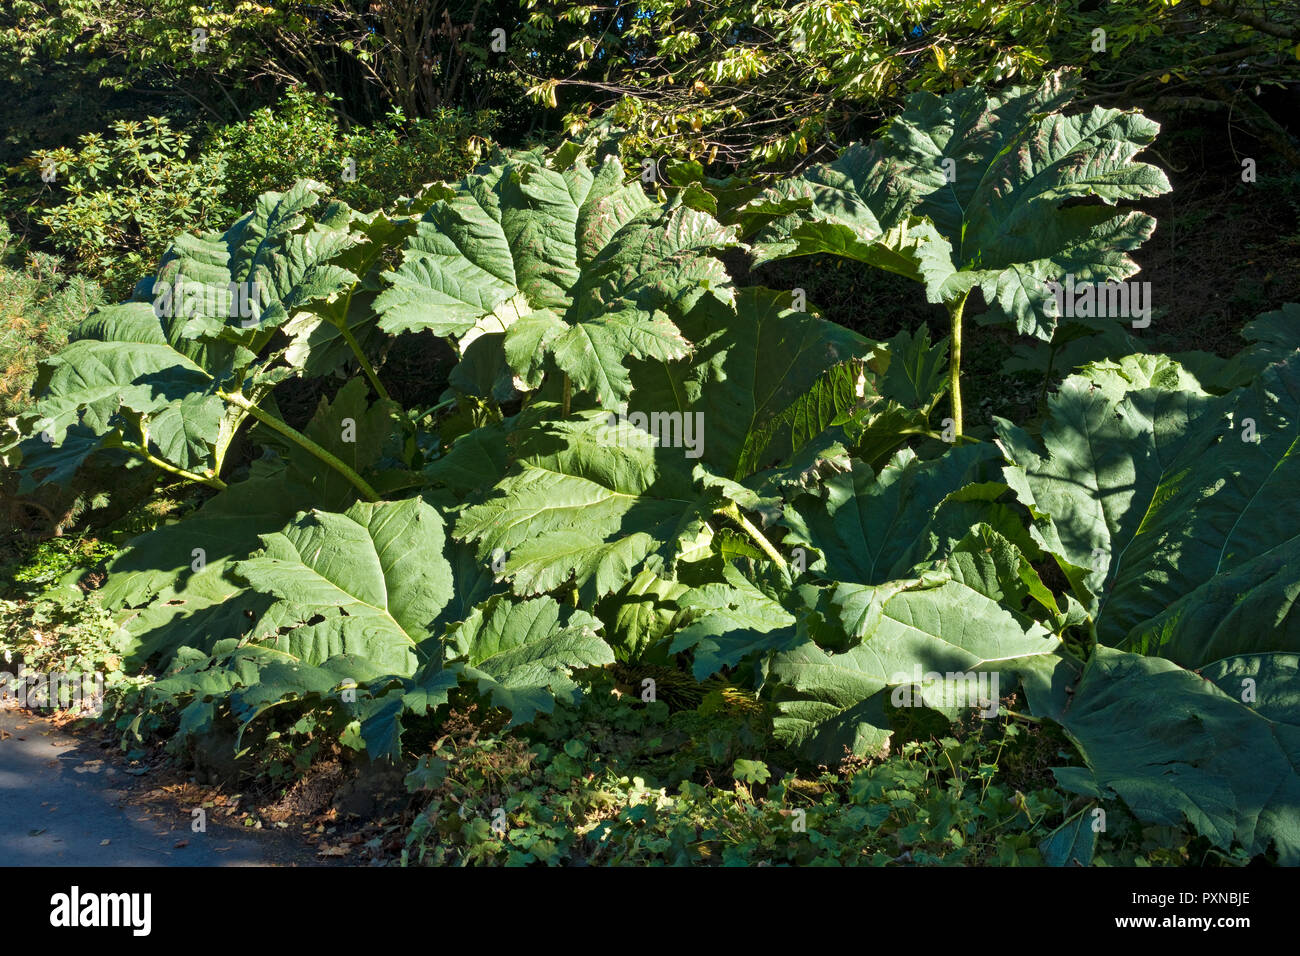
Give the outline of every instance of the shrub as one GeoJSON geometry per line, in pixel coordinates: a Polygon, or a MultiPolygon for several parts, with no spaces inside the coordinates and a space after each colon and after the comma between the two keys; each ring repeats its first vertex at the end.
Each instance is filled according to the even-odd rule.
{"type": "Polygon", "coordinates": [[[194,151],[190,133],[174,129],[165,117],[113,122],[109,134],[82,135],[79,147],[37,151],[15,170],[13,198],[4,204],[11,215],[45,237],[49,244],[120,298],[125,295],[179,233],[219,229],[254,204],[261,192],[286,188],[299,179],[316,179],[357,208],[379,208],[429,182],[458,177],[477,160],[496,122],[495,114],[445,110],[430,118],[408,122],[397,109],[376,126],[344,131],[331,105],[336,99],[294,88],[275,106],[259,110],[245,123],[218,128],[194,151]]]}
{"type": "Polygon", "coordinates": [[[234,219],[266,191],[285,189],[297,179],[308,178],[328,184],[342,200],[357,208],[374,209],[388,204],[401,194],[412,192],[424,183],[457,178],[477,160],[486,139],[495,128],[496,116],[489,112],[472,113],[454,109],[438,110],[432,117],[407,121],[400,109],[394,109],[377,125],[343,130],[334,108],[339,98],[292,87],[277,105],[257,110],[246,123],[229,125],[212,133],[204,145],[204,154],[223,166],[225,219],[234,219]]]}
{"type": "Polygon", "coordinates": [[[36,151],[22,166],[29,174],[27,183],[40,182],[42,186],[28,186],[26,214],[47,231],[52,247],[77,261],[80,269],[121,295],[128,291],[179,232],[213,226],[220,207],[222,165],[211,157],[185,158],[191,135],[172,128],[167,118],[151,117],[142,122],[116,121],[107,135],[91,133],[81,136],[79,147],[36,151]]]}
{"type": "Polygon", "coordinates": [[[578,33],[570,47],[580,58],[574,71],[560,72],[548,60],[522,59],[536,102],[569,110],[564,123],[572,131],[593,121],[593,101],[610,108],[603,118],[629,131],[621,146],[625,158],[673,156],[714,159],[729,166],[795,163],[834,152],[836,143],[868,134],[913,91],[948,92],[970,86],[1032,81],[1064,65],[1082,68],[1093,96],[1161,108],[1230,108],[1286,155],[1285,133],[1246,90],[1297,82],[1295,3],[1180,3],[1175,0],[1054,0],[1030,4],[1014,0],[869,0],[823,3],[812,0],[728,0],[704,5],[688,0],[664,0],[649,10],[619,6],[599,8],[567,0],[529,2],[529,23],[541,30],[562,23],[578,33]]]}
{"type": "Polygon", "coordinates": [[[13,242],[7,231],[0,224],[0,420],[15,415],[29,404],[27,393],[34,379],[37,363],[66,344],[68,333],[95,308],[103,303],[103,294],[98,284],[81,276],[67,273],[61,260],[47,254],[26,252],[13,242]]]}

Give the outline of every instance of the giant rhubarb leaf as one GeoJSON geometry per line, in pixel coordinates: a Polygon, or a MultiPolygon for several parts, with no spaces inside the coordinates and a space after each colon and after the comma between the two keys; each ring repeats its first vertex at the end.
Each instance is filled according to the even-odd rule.
{"type": "Polygon", "coordinates": [[[740,221],[756,234],[758,260],[826,252],[858,259],[925,282],[930,301],[954,302],[974,287],[1022,332],[1049,339],[1057,317],[1047,283],[1071,275],[1078,284],[1124,279],[1138,270],[1128,255],[1153,232],[1155,219],[1137,211],[1116,212],[1114,204],[1169,191],[1163,172],[1132,157],[1154,140],[1159,126],[1139,114],[1095,107],[1085,114],[1064,115],[1076,82],[1057,74],[1035,89],[1014,89],[995,97],[974,86],[942,96],[917,92],[880,141],[852,146],[839,159],[774,188],[742,212],[740,221]]]}
{"type": "Polygon", "coordinates": [[[1174,826],[1187,822],[1216,845],[1226,849],[1236,840],[1252,855],[1274,849],[1282,865],[1300,864],[1300,716],[1296,695],[1297,657],[1293,654],[1244,655],[1219,662],[1197,674],[1164,660],[1098,646],[1077,683],[1056,681],[1056,687],[1027,683],[1034,712],[1058,721],[1078,745],[1088,767],[1056,769],[1056,776],[1067,789],[1104,799],[1116,793],[1143,822],[1174,826]],[[1060,692],[1071,683],[1072,694],[1060,692]]]}
{"type": "Polygon", "coordinates": [[[234,432],[224,403],[211,391],[212,375],[201,363],[234,359],[231,348],[209,348],[180,337],[177,319],[159,319],[149,304],[135,302],[101,308],[76,331],[69,346],[42,362],[34,389],[37,399],[33,411],[23,418],[31,439],[24,443],[21,472],[25,491],[48,481],[66,481],[89,456],[100,449],[132,442],[175,466],[200,473],[212,473],[234,432]],[[76,428],[65,449],[65,435],[72,426],[76,428]]]}
{"type": "Polygon", "coordinates": [[[448,630],[444,643],[448,659],[465,663],[465,677],[476,681],[480,692],[489,695],[492,705],[511,710],[511,725],[530,722],[538,712],[551,712],[556,699],[573,700],[579,689],[570,676],[571,670],[613,663],[614,653],[600,637],[601,622],[583,611],[567,612],[548,596],[517,603],[499,595],[473,611],[465,621],[448,630]]]}
{"type": "Polygon", "coordinates": [[[370,293],[364,286],[385,243],[399,236],[401,227],[381,215],[361,216],[339,203],[329,203],[314,219],[311,214],[321,202],[321,185],[303,180],[284,193],[265,193],[250,212],[223,234],[181,235],[173,242],[152,281],[144,283],[153,303],[131,302],[100,309],[81,325],[69,346],[45,362],[35,387],[39,401],[25,422],[33,439],[24,445],[24,484],[28,488],[47,480],[64,480],[85,457],[105,447],[126,447],[193,475],[216,476],[248,404],[258,402],[296,366],[327,374],[363,340],[373,338],[374,321],[364,304],[370,293]],[[97,444],[74,437],[75,461],[62,446],[66,428],[77,423],[102,439],[97,444]],[[282,326],[290,338],[289,348],[261,356],[282,326]],[[221,390],[244,400],[227,404],[221,390]]]}
{"type": "Polygon", "coordinates": [[[314,511],[303,515],[282,531],[263,536],[264,551],[233,566],[233,574],[254,589],[278,598],[254,630],[254,636],[310,665],[340,654],[353,654],[370,662],[377,670],[409,675],[429,652],[419,646],[431,637],[430,628],[451,597],[452,571],[444,555],[443,522],[438,512],[418,498],[400,502],[356,503],[342,514],[314,511]]]}
{"type": "MultiPolygon", "coordinates": [[[[774,653],[767,668],[767,685],[779,711],[773,723],[778,737],[801,748],[808,757],[833,766],[847,754],[875,753],[886,749],[891,732],[885,705],[893,687],[909,686],[908,702],[916,701],[929,674],[963,685],[971,674],[987,673],[985,688],[996,699],[994,674],[998,693],[1009,690],[1026,661],[1055,656],[1060,643],[1043,626],[1012,610],[1022,597],[1006,589],[1005,582],[1020,580],[1024,570],[1014,549],[986,528],[985,534],[966,538],[941,566],[925,570],[920,576],[876,586],[840,585],[831,600],[852,643],[846,651],[828,651],[810,636],[797,647],[774,653]]],[[[949,700],[958,700],[954,686],[949,700]]],[[[997,705],[989,700],[986,713],[997,705]]],[[[935,696],[935,687],[923,692],[935,696]]]]}
{"type": "Polygon", "coordinates": [[[699,459],[718,475],[739,481],[767,467],[789,463],[798,451],[852,411],[867,396],[875,397],[874,383],[868,380],[866,363],[878,346],[849,330],[793,308],[790,294],[761,288],[739,289],[734,312],[720,307],[698,309],[681,325],[696,346],[688,361],[633,363],[630,412],[698,416],[700,437],[699,459]]]}
{"type": "Polygon", "coordinates": [[[1165,656],[1193,668],[1241,650],[1300,650],[1300,615],[1295,614],[1295,566],[1300,527],[1300,352],[1285,361],[1268,367],[1252,385],[1216,399],[1196,390],[1137,389],[1121,396],[1112,388],[1095,388],[1083,374],[1067,380],[1051,403],[1051,418],[1044,429],[1041,449],[1022,431],[1003,423],[1000,428],[1009,461],[1007,480],[1038,519],[1035,529],[1092,609],[1097,637],[1104,643],[1165,656]]]}
{"type": "Polygon", "coordinates": [[[660,448],[650,434],[594,410],[520,434],[520,458],[489,499],[464,511],[455,528],[456,537],[477,543],[480,560],[503,559],[502,574],[520,595],[544,593],[573,579],[595,596],[606,594],[631,581],[642,562],[654,552],[671,561],[680,548],[706,531],[703,525],[717,496],[696,489],[681,451],[660,448]]]}
{"type": "MultiPolygon", "coordinates": [[[[929,539],[944,522],[935,520],[940,507],[956,507],[967,517],[962,504],[968,497],[981,508],[980,521],[1007,510],[981,500],[1001,492],[1000,486],[972,489],[979,493],[962,496],[963,489],[997,476],[990,465],[997,451],[987,444],[975,443],[955,447],[936,461],[925,462],[904,449],[877,476],[865,464],[854,460],[851,471],[829,477],[818,490],[794,498],[785,509],[779,522],[790,530],[784,541],[787,548],[805,546],[814,550],[820,557],[809,558],[806,566],[830,580],[874,585],[907,575],[913,565],[932,556],[939,543],[929,539]]],[[[961,538],[972,523],[965,523],[953,540],[961,538]]]]}
{"type": "Polygon", "coordinates": [[[394,676],[371,682],[369,699],[362,702],[363,718],[360,730],[369,754],[399,759],[405,720],[423,715],[447,702],[449,693],[463,678],[492,704],[511,711],[510,726],[532,720],[539,713],[551,713],[557,700],[575,700],[579,688],[571,676],[572,670],[611,663],[614,655],[598,634],[600,622],[584,612],[563,610],[554,600],[544,597],[518,603],[498,594],[472,610],[465,619],[449,628],[442,642],[442,654],[423,665],[411,678],[394,676]]]}
{"type": "Polygon", "coordinates": [[[637,185],[625,185],[622,166],[610,156],[593,172],[581,159],[564,169],[552,168],[536,157],[522,156],[468,177],[451,195],[432,204],[405,247],[400,267],[385,275],[390,287],[375,301],[382,329],[392,332],[426,329],[456,339],[462,351],[482,334],[505,333],[500,346],[522,384],[535,388],[548,360],[566,374],[577,389],[593,392],[607,409],[621,407],[630,389],[625,361],[630,357],[668,360],[683,357],[690,347],[675,323],[707,295],[729,304],[733,298],[725,268],[709,251],[736,244],[733,232],[703,213],[683,206],[664,207],[651,203],[637,185]]]}
{"type": "Polygon", "coordinates": [[[678,602],[690,619],[690,623],[678,630],[670,647],[673,652],[693,650],[693,673],[697,680],[702,680],[723,669],[735,666],[752,654],[788,648],[798,641],[795,629],[796,617],[774,596],[740,573],[734,565],[727,564],[723,573],[726,583],[711,583],[692,589],[679,597],[678,602]]]}
{"type": "MultiPolygon", "coordinates": [[[[270,455],[254,462],[247,479],[231,484],[182,521],[164,525],[132,540],[110,563],[108,579],[100,595],[105,606],[117,611],[136,643],[132,656],[140,661],[156,658],[163,664],[184,644],[207,652],[223,639],[241,637],[268,608],[268,596],[249,590],[229,575],[230,565],[260,548],[259,536],[281,529],[304,509],[343,510],[357,498],[353,488],[296,445],[286,444],[281,459],[270,455]]],[[[324,399],[305,432],[364,474],[371,474],[387,432],[387,403],[366,404],[364,382],[356,378],[338,391],[332,402],[324,399]],[[352,420],[351,442],[343,441],[345,419],[352,420]]]]}

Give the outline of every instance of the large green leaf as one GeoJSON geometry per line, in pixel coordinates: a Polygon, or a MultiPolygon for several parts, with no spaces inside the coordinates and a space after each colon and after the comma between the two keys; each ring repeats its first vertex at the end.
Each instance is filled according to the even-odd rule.
{"type": "Polygon", "coordinates": [[[1169,185],[1162,171],[1132,159],[1155,138],[1159,126],[1138,113],[1094,107],[1090,112],[1067,116],[1060,112],[1072,97],[1074,81],[1055,74],[1034,89],[1016,89],[993,97],[977,86],[944,95],[916,92],[880,141],[853,146],[837,160],[776,188],[755,203],[751,218],[760,222],[762,210],[803,200],[801,208],[762,227],[756,245],[761,260],[830,251],[924,281],[931,301],[953,302],[978,285],[988,303],[1025,333],[1049,339],[1057,317],[1047,283],[1072,276],[1077,284],[1127,279],[1138,267],[1127,255],[1150,236],[1156,221],[1142,212],[1114,210],[1116,202],[1167,193],[1169,185]]]}
{"type": "Polygon", "coordinates": [[[740,223],[745,234],[757,231],[753,244],[755,264],[801,255],[828,254],[854,259],[917,281],[938,284],[951,272],[949,242],[928,222],[908,214],[908,197],[890,186],[907,171],[903,165],[874,146],[855,144],[834,162],[809,169],[799,177],[776,184],[740,212],[740,223]]]}
{"type": "MultiPolygon", "coordinates": [[[[380,337],[372,306],[379,287],[378,278],[384,252],[415,228],[412,219],[393,219],[382,213],[360,214],[339,201],[323,202],[323,185],[303,179],[283,193],[271,192],[259,196],[254,209],[222,234],[177,237],[164,259],[152,287],[156,305],[160,303],[179,319],[184,336],[214,348],[225,344],[244,356],[244,363],[261,354],[265,365],[284,359],[286,371],[317,376],[331,373],[357,349],[371,351],[380,337]],[[266,352],[279,330],[288,337],[287,348],[266,352]]],[[[257,389],[244,386],[250,400],[256,398],[257,389]]],[[[237,385],[241,364],[232,369],[237,385]]]]}
{"type": "Polygon", "coordinates": [[[1300,347],[1300,303],[1286,303],[1279,309],[1257,316],[1242,328],[1241,334],[1251,345],[1226,363],[1215,377],[1215,384],[1225,388],[1232,388],[1247,384],[1271,364],[1284,361],[1300,347]]]}
{"type": "Polygon", "coordinates": [[[360,702],[363,715],[360,732],[371,758],[386,758],[396,761],[401,759],[401,737],[405,729],[404,720],[409,717],[422,717],[448,702],[450,692],[458,686],[462,668],[458,665],[446,666],[439,658],[421,666],[411,678],[389,677],[372,682],[367,689],[373,696],[360,702]]]}
{"type": "Polygon", "coordinates": [[[314,242],[310,232],[306,241],[313,258],[304,275],[281,301],[290,318],[282,327],[291,340],[284,354],[286,364],[308,376],[321,376],[332,372],[355,355],[349,336],[364,353],[372,353],[385,337],[376,320],[374,303],[383,286],[380,276],[385,254],[401,239],[414,231],[414,219],[390,217],[381,211],[365,214],[347,210],[348,220],[337,225],[348,241],[314,242]]]}
{"type": "Polygon", "coordinates": [[[957,686],[970,674],[986,673],[989,691],[996,674],[999,689],[1010,688],[1025,658],[1044,658],[1055,654],[1060,643],[1041,625],[1007,609],[997,583],[1017,574],[1020,569],[1004,564],[1008,550],[986,550],[973,544],[950,567],[878,586],[840,585],[833,600],[853,644],[842,652],[827,651],[810,637],[797,647],[772,655],[766,680],[779,712],[773,724],[779,738],[802,749],[808,757],[833,766],[846,754],[876,753],[886,749],[891,732],[884,705],[892,688],[925,683],[925,675],[936,674],[957,686]]]}
{"type": "MultiPolygon", "coordinates": [[[[206,476],[219,473],[227,450],[247,412],[217,395],[221,388],[256,404],[297,365],[317,374],[331,372],[352,349],[342,339],[344,325],[355,340],[371,341],[375,322],[363,304],[368,294],[365,283],[386,243],[397,238],[402,228],[381,215],[360,216],[338,203],[328,204],[315,219],[311,214],[321,203],[322,185],[303,180],[284,193],[264,193],[253,210],[224,233],[177,236],[148,287],[154,302],[130,302],[100,309],[83,323],[66,348],[45,362],[35,387],[40,399],[25,424],[58,449],[68,426],[78,422],[106,440],[101,446],[75,441],[71,449],[85,457],[103,447],[136,447],[174,467],[206,476]],[[291,338],[288,348],[259,357],[282,327],[291,338]]],[[[55,461],[48,453],[29,456],[23,473],[26,488],[76,472],[67,452],[55,461]]]]}
{"type": "MultiPolygon", "coordinates": [[[[974,443],[954,447],[938,460],[922,461],[909,450],[900,451],[877,476],[864,463],[854,460],[851,471],[828,477],[819,489],[792,499],[779,520],[789,531],[784,542],[788,549],[801,546],[815,550],[817,557],[808,556],[806,566],[830,580],[874,585],[907,575],[914,564],[931,556],[940,545],[929,536],[941,532],[942,522],[936,522],[936,512],[946,505],[960,506],[960,489],[995,476],[990,466],[997,452],[990,444],[974,443]]],[[[953,540],[965,534],[967,522],[953,540]]]]}
{"type": "MultiPolygon", "coordinates": [[[[19,493],[28,493],[43,484],[67,486],[74,480],[83,464],[92,456],[109,449],[120,448],[120,436],[114,432],[105,435],[96,433],[85,425],[73,424],[68,427],[62,441],[56,445],[39,437],[15,440],[6,447],[3,462],[6,467],[13,468],[20,477],[19,493]]],[[[133,460],[128,456],[122,455],[125,465],[133,460]]]]}
{"type": "Polygon", "coordinates": [[[268,192],[258,197],[254,208],[223,233],[178,236],[164,257],[151,289],[157,311],[184,321],[183,332],[188,339],[237,342],[256,354],[274,331],[286,323],[304,301],[328,298],[354,284],[358,276],[328,261],[362,239],[350,231],[351,211],[336,202],[323,207],[318,221],[311,214],[320,207],[325,185],[303,179],[284,192],[268,192]]]}
{"type": "Polygon", "coordinates": [[[100,434],[108,430],[120,404],[120,394],[140,377],[166,370],[178,369],[201,375],[203,371],[193,359],[167,342],[160,324],[148,303],[127,303],[101,309],[93,317],[95,330],[101,338],[80,337],[44,362],[35,386],[39,400],[35,409],[41,418],[40,427],[57,444],[68,425],[80,421],[100,434]]]}
{"type": "Polygon", "coordinates": [[[947,338],[931,345],[928,326],[923,325],[915,331],[901,330],[886,345],[875,362],[885,367],[880,377],[879,390],[883,396],[905,408],[927,411],[933,408],[947,388],[947,338]]]}
{"type": "Polygon", "coordinates": [[[232,713],[240,720],[240,739],[250,723],[271,708],[292,701],[333,704],[346,704],[345,692],[356,692],[363,684],[376,676],[375,662],[352,655],[344,654],[308,664],[298,660],[267,654],[261,663],[255,681],[247,681],[232,690],[229,700],[232,713]]]}
{"type": "Polygon", "coordinates": [[[666,653],[662,643],[673,631],[685,614],[678,601],[689,589],[685,584],[662,578],[650,571],[644,570],[617,592],[606,597],[595,606],[596,613],[605,624],[607,640],[619,660],[648,660],[652,658],[658,663],[666,662],[666,653]]]}
{"type": "Polygon", "coordinates": [[[572,579],[594,597],[616,590],[632,579],[643,561],[653,553],[671,562],[684,544],[699,537],[719,495],[695,488],[681,452],[658,447],[652,436],[622,420],[611,425],[606,413],[591,411],[520,434],[519,460],[486,501],[465,509],[456,525],[456,537],[476,543],[481,561],[498,554],[505,559],[501,574],[520,595],[539,594],[556,588],[572,579]]]}
{"type": "Polygon", "coordinates": [[[220,640],[242,636],[270,603],[265,597],[245,593],[245,589],[227,576],[230,564],[259,548],[259,535],[280,529],[309,501],[306,488],[286,479],[286,467],[280,462],[256,462],[248,479],[231,485],[186,519],[169,524],[136,538],[110,562],[101,600],[110,609],[123,609],[119,616],[137,643],[133,653],[141,661],[157,657],[165,664],[177,647],[185,645],[208,651],[220,640]]]}
{"type": "Polygon", "coordinates": [[[264,667],[283,658],[273,650],[257,646],[241,646],[237,640],[226,640],[215,646],[210,653],[182,646],[166,675],[146,686],[141,695],[142,703],[151,705],[168,704],[181,707],[176,737],[181,740],[211,732],[218,702],[224,702],[237,688],[255,686],[264,667]]]}
{"type": "Polygon", "coordinates": [[[1060,617],[1054,598],[1017,548],[987,525],[979,525],[938,558],[884,583],[819,585],[813,575],[793,587],[790,582],[765,588],[745,579],[734,566],[726,568],[727,585],[707,584],[680,597],[679,604],[696,615],[675,637],[672,650],[695,649],[695,675],[700,679],[758,652],[765,691],[775,702],[777,736],[820,763],[835,764],[847,753],[862,754],[885,750],[892,732],[886,705],[927,706],[955,718],[962,702],[957,693],[985,674],[984,692],[994,698],[1009,691],[1022,671],[1048,668],[1042,662],[1057,655],[1060,643],[1034,616],[1054,620],[1060,617]]]}
{"type": "Polygon", "coordinates": [[[377,670],[409,675],[428,653],[419,646],[431,637],[430,628],[451,596],[452,572],[444,554],[443,522],[436,510],[417,498],[401,502],[357,503],[341,514],[316,511],[305,514],[281,531],[263,536],[264,551],[233,566],[232,573],[256,590],[279,598],[254,629],[254,636],[308,664],[349,653],[370,662],[377,670]]]}
{"type": "Polygon", "coordinates": [[[1216,845],[1226,849],[1236,840],[1251,854],[1264,853],[1272,846],[1284,866],[1300,862],[1300,722],[1295,693],[1297,664],[1295,655],[1250,655],[1221,662],[1198,675],[1169,661],[1098,646],[1070,695],[1046,694],[1030,685],[1030,700],[1036,712],[1058,721],[1077,744],[1088,768],[1060,768],[1055,772],[1065,788],[1100,797],[1117,794],[1143,822],[1175,826],[1187,822],[1216,845]],[[1249,694],[1243,687],[1243,678],[1251,678],[1249,694]]]}
{"type": "Polygon", "coordinates": [[[551,713],[557,700],[575,700],[579,689],[570,671],[613,662],[613,653],[597,634],[601,623],[582,611],[567,612],[548,597],[515,603],[500,594],[473,608],[463,620],[449,628],[442,643],[442,654],[426,662],[412,677],[390,676],[369,683],[369,698],[361,702],[362,715],[361,734],[372,757],[401,758],[401,737],[409,717],[421,717],[448,701],[450,693],[464,677],[493,705],[511,710],[510,726],[533,720],[538,713],[551,713]]]}
{"type": "Polygon", "coordinates": [[[1186,666],[1198,666],[1239,650],[1296,650],[1300,629],[1294,611],[1294,562],[1300,522],[1300,353],[1270,367],[1250,386],[1216,399],[1191,389],[1142,388],[1123,395],[1078,376],[1069,379],[1050,403],[1052,417],[1044,428],[1042,451],[1024,432],[1003,423],[999,428],[1010,462],[1006,479],[1038,519],[1035,530],[1085,596],[1090,593],[1097,637],[1101,642],[1168,656],[1186,666]]]}
{"type": "Polygon", "coordinates": [[[536,387],[548,356],[579,390],[593,392],[606,408],[621,407],[630,389],[625,361],[630,358],[677,359],[690,348],[674,322],[707,295],[729,304],[732,296],[726,270],[708,252],[735,243],[733,232],[701,212],[683,206],[665,208],[651,203],[637,185],[625,185],[622,166],[610,156],[593,172],[581,159],[563,170],[549,167],[537,157],[521,156],[467,178],[451,195],[431,205],[404,248],[401,266],[385,275],[390,287],[374,303],[383,329],[392,332],[426,329],[457,339],[461,350],[483,333],[505,333],[503,352],[521,382],[536,387]]]}
{"type": "Polygon", "coordinates": [[[444,641],[448,659],[464,662],[466,677],[476,681],[480,693],[489,695],[492,705],[511,710],[511,725],[529,722],[540,712],[550,713],[556,700],[573,700],[579,688],[570,676],[572,669],[612,664],[615,655],[598,634],[602,623],[582,610],[565,614],[558,603],[547,597],[518,602],[497,595],[472,612],[465,621],[449,630],[444,641]]]}
{"type": "Polygon", "coordinates": [[[176,320],[160,320],[147,303],[132,302],[100,309],[81,326],[71,344],[43,362],[33,390],[38,397],[33,410],[23,417],[28,433],[41,439],[44,454],[26,454],[22,468],[25,490],[50,481],[66,481],[83,461],[100,448],[120,446],[123,440],[134,440],[176,466],[204,473],[214,467],[232,432],[230,423],[223,428],[224,404],[208,391],[212,376],[197,362],[211,357],[204,350],[191,348],[175,336],[176,320]],[[89,442],[75,438],[63,449],[65,436],[70,426],[78,426],[78,435],[93,434],[99,441],[89,442]],[[125,402],[131,409],[136,427],[123,429],[121,413],[125,402]],[[45,471],[57,464],[50,454],[57,450],[63,455],[56,472],[45,471]]]}
{"type": "Polygon", "coordinates": [[[404,248],[401,266],[386,276],[390,285],[376,305],[384,328],[391,332],[430,329],[442,336],[462,336],[490,315],[501,317],[500,332],[522,314],[541,309],[563,312],[568,308],[583,265],[594,259],[613,232],[651,204],[638,187],[624,186],[621,167],[611,160],[594,173],[581,163],[561,173],[534,162],[516,160],[467,177],[450,196],[432,204],[404,248]]]}
{"type": "Polygon", "coordinates": [[[866,376],[866,360],[877,346],[857,334],[812,315],[792,310],[790,294],[759,288],[743,288],[737,294],[735,311],[718,307],[697,309],[682,325],[696,346],[688,361],[634,363],[629,413],[697,415],[702,425],[698,459],[720,476],[740,481],[763,468],[788,463],[797,452],[876,391],[866,376]]]}
{"type": "Polygon", "coordinates": [[[775,597],[741,574],[733,564],[724,567],[725,583],[712,583],[690,590],[677,600],[692,619],[674,635],[670,648],[671,652],[693,651],[693,675],[700,681],[726,668],[734,667],[750,655],[788,648],[798,640],[795,630],[796,617],[775,597]]]}
{"type": "Polygon", "coordinates": [[[1205,398],[1205,393],[1198,381],[1176,360],[1166,355],[1134,354],[1123,356],[1116,360],[1104,359],[1090,362],[1081,367],[1078,374],[1117,403],[1129,392],[1151,389],[1166,391],[1185,391],[1198,398],[1205,398]]]}
{"type": "MultiPolygon", "coordinates": [[[[248,477],[212,497],[194,514],[135,538],[110,564],[101,597],[107,607],[116,610],[136,642],[135,659],[159,658],[164,664],[181,645],[210,650],[219,640],[242,636],[266,610],[270,599],[249,590],[229,575],[230,565],[260,548],[259,536],[280,530],[300,511],[312,508],[343,510],[356,499],[355,488],[323,469],[318,460],[293,443],[280,446],[283,458],[265,457],[253,463],[248,477]]],[[[355,379],[338,392],[333,402],[323,401],[305,432],[364,474],[371,475],[382,444],[388,434],[387,405],[366,405],[364,383],[355,379]]]]}

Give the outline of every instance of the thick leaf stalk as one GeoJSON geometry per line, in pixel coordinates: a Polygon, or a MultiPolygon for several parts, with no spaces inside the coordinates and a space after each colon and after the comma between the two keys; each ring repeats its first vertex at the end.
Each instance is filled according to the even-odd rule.
{"type": "Polygon", "coordinates": [[[957,300],[948,304],[951,321],[949,382],[951,409],[954,436],[959,439],[963,434],[963,411],[960,387],[960,377],[962,350],[962,328],[964,308],[969,293],[965,293],[957,300]]]}
{"type": "Polygon", "coordinates": [[[760,530],[746,518],[735,503],[731,502],[726,506],[717,510],[718,514],[724,515],[734,521],[777,566],[783,569],[787,568],[787,563],[782,555],[760,530]]]}
{"type": "Polygon", "coordinates": [[[168,473],[192,482],[203,484],[219,490],[226,490],[227,484],[215,475],[206,475],[190,471],[170,463],[153,455],[143,444],[124,441],[121,447],[139,456],[150,464],[168,473]]]}
{"type": "Polygon", "coordinates": [[[336,456],[276,417],[265,412],[239,394],[220,391],[221,397],[240,408],[256,419],[294,443],[337,471],[353,485],[366,501],[373,502],[379,501],[379,496],[361,475],[336,456]]]}
{"type": "Polygon", "coordinates": [[[338,326],[340,334],[355,356],[361,369],[372,386],[380,399],[386,402],[391,401],[389,394],[378,377],[376,370],[365,354],[355,336],[347,326],[345,321],[338,326]]]}

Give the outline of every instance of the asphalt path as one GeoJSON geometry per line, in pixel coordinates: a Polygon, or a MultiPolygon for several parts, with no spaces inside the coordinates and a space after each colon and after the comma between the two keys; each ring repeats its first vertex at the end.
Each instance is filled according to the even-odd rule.
{"type": "Polygon", "coordinates": [[[193,832],[190,808],[173,805],[142,805],[131,798],[153,786],[147,775],[135,776],[94,740],[57,730],[49,720],[0,704],[0,866],[255,866],[314,865],[314,853],[288,833],[268,829],[252,831],[214,823],[209,813],[206,832],[193,832]]]}

